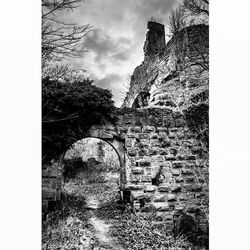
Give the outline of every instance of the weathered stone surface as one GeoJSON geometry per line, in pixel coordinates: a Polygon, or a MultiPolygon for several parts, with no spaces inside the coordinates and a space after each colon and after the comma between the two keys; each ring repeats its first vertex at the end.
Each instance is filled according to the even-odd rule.
{"type": "Polygon", "coordinates": [[[136,167],[131,170],[133,174],[142,174],[143,172],[143,168],[141,167],[136,167]]]}
{"type": "Polygon", "coordinates": [[[133,146],[133,142],[134,140],[130,138],[126,138],[125,143],[125,145],[128,149],[128,147],[132,147],[133,146]]]}
{"type": "Polygon", "coordinates": [[[173,162],[172,164],[172,168],[182,168],[183,166],[183,162],[179,162],[181,161],[177,162],[173,162]]]}
{"type": "Polygon", "coordinates": [[[42,189],[42,198],[46,200],[46,199],[49,200],[56,200],[56,190],[48,189],[42,189]]]}
{"type": "Polygon", "coordinates": [[[147,192],[154,192],[156,190],[156,186],[152,185],[147,185],[144,190],[147,192]]]}
{"type": "MultiPolygon", "coordinates": [[[[174,44],[172,38],[163,50],[151,57],[146,57],[142,64],[136,68],[131,80],[131,84],[128,96],[125,102],[130,108],[133,104],[134,108],[122,109],[117,109],[118,120],[114,126],[99,126],[94,129],[92,136],[101,137],[110,143],[119,141],[119,145],[114,147],[120,152],[119,156],[123,165],[121,173],[123,177],[122,190],[131,191],[134,205],[140,208],[140,203],[137,199],[146,199],[145,193],[150,195],[150,202],[159,199],[154,206],[160,206],[161,212],[166,211],[170,213],[180,210],[180,206],[179,201],[185,204],[198,204],[202,200],[206,205],[208,201],[207,194],[200,186],[189,183],[194,177],[187,172],[192,171],[201,154],[199,150],[200,144],[200,139],[190,128],[188,122],[187,117],[176,110],[176,100],[179,99],[181,105],[185,106],[191,100],[197,100],[195,93],[202,93],[208,90],[208,81],[203,80],[207,77],[206,72],[197,77],[188,77],[194,72],[189,68],[185,68],[185,72],[182,70],[183,66],[178,54],[182,54],[181,48],[188,46],[188,52],[191,52],[194,44],[188,44],[197,39],[189,34],[196,33],[196,28],[200,27],[199,31],[197,36],[204,35],[208,31],[208,27],[203,27],[197,26],[195,27],[186,29],[178,39],[178,44],[174,44]],[[165,178],[161,184],[157,186],[152,185],[151,178],[155,176],[159,166],[168,166],[168,169],[163,169],[163,173],[165,178]],[[162,202],[163,197],[169,198],[171,202],[162,202]],[[179,183],[180,187],[174,186],[179,183]],[[141,93],[145,91],[145,96],[141,93]]],[[[59,179],[58,177],[62,172],[57,165],[52,172],[51,169],[47,171],[47,175],[43,174],[43,178],[50,178],[54,172],[55,181],[43,181],[44,187],[52,187],[56,189],[60,189],[59,179]]],[[[59,192],[55,191],[51,192],[46,189],[45,196],[55,199],[60,199],[59,192]]],[[[156,207],[147,203],[144,207],[145,211],[156,207]]],[[[205,163],[203,168],[199,167],[199,170],[204,174],[206,168],[205,163]]]]}
{"type": "Polygon", "coordinates": [[[169,204],[165,202],[155,202],[151,204],[153,205],[153,207],[159,211],[169,211],[170,207],[169,209],[169,204]]]}
{"type": "Polygon", "coordinates": [[[139,184],[126,184],[125,187],[126,190],[141,190],[145,187],[143,185],[139,184]]]}
{"type": "Polygon", "coordinates": [[[180,174],[180,170],[178,169],[172,169],[172,174],[175,176],[179,176],[180,174]]]}
{"type": "Polygon", "coordinates": [[[158,191],[161,192],[168,192],[170,189],[170,184],[160,184],[162,185],[158,186],[158,191]]]}
{"type": "Polygon", "coordinates": [[[137,150],[135,149],[128,149],[128,156],[132,157],[137,155],[137,150]]]}
{"type": "Polygon", "coordinates": [[[143,182],[147,182],[151,183],[152,179],[151,180],[151,176],[145,175],[143,177],[142,175],[141,181],[143,182]]]}
{"type": "Polygon", "coordinates": [[[195,181],[194,177],[191,177],[189,176],[185,178],[186,182],[189,183],[193,183],[195,181]]]}
{"type": "Polygon", "coordinates": [[[184,181],[183,177],[176,177],[175,179],[177,183],[183,182],[184,181]]]}
{"type": "Polygon", "coordinates": [[[151,165],[151,162],[146,160],[140,160],[142,161],[138,161],[139,166],[143,167],[147,167],[151,165]]]}
{"type": "Polygon", "coordinates": [[[150,139],[152,139],[157,140],[158,138],[158,134],[157,133],[153,133],[150,135],[150,139]]]}
{"type": "Polygon", "coordinates": [[[138,152],[139,157],[140,156],[144,156],[147,155],[147,150],[145,149],[140,149],[138,152]]]}
{"type": "Polygon", "coordinates": [[[133,191],[132,193],[131,191],[131,196],[133,200],[136,200],[146,198],[148,197],[147,194],[142,191],[133,191]]]}
{"type": "Polygon", "coordinates": [[[155,132],[155,127],[153,126],[144,126],[142,131],[145,133],[148,133],[155,132]]]}
{"type": "MultiPolygon", "coordinates": [[[[139,133],[139,138],[142,139],[148,139],[149,137],[150,136],[146,133],[139,133]]],[[[149,142],[148,140],[147,143],[149,142]]]]}
{"type": "Polygon", "coordinates": [[[185,205],[177,205],[175,208],[176,211],[183,211],[185,209],[185,205]]]}
{"type": "Polygon", "coordinates": [[[166,199],[165,195],[161,194],[156,194],[154,197],[154,202],[165,202],[166,200],[166,199]]]}
{"type": "Polygon", "coordinates": [[[130,127],[129,130],[130,132],[135,133],[140,133],[141,131],[141,127],[137,126],[133,127],[130,127]]]}
{"type": "Polygon", "coordinates": [[[175,192],[180,192],[181,190],[181,185],[175,184],[177,185],[173,185],[171,188],[171,191],[177,193],[175,192]]]}
{"type": "Polygon", "coordinates": [[[193,175],[194,174],[192,170],[186,169],[182,169],[182,171],[181,171],[183,175],[193,175]]]}
{"type": "Polygon", "coordinates": [[[167,196],[167,200],[170,201],[175,201],[176,199],[176,195],[174,194],[168,194],[167,196]]]}
{"type": "Polygon", "coordinates": [[[149,149],[148,151],[148,155],[157,155],[158,154],[158,150],[154,149],[149,149]]]}

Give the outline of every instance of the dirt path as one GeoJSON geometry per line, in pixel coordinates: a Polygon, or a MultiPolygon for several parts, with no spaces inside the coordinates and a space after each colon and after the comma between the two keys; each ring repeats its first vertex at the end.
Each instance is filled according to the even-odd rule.
{"type": "Polygon", "coordinates": [[[123,250],[123,249],[120,245],[117,240],[110,236],[109,232],[110,228],[110,225],[103,219],[98,218],[96,214],[96,211],[99,207],[100,202],[97,200],[95,196],[91,196],[86,198],[86,207],[92,210],[90,213],[89,223],[93,226],[95,235],[99,242],[99,247],[94,249],[98,250],[106,249],[115,250],[123,250]]]}

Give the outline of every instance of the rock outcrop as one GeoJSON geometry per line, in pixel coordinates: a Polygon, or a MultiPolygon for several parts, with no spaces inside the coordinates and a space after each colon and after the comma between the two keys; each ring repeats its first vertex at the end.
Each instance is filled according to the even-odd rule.
{"type": "Polygon", "coordinates": [[[169,42],[164,46],[165,41],[162,37],[164,33],[164,26],[154,22],[148,22],[148,31],[144,48],[145,58],[141,65],[136,68],[131,78],[130,87],[122,107],[132,107],[136,108],[147,107],[166,107],[175,110],[181,111],[186,109],[194,103],[207,103],[208,99],[208,51],[209,47],[208,42],[208,33],[209,29],[207,25],[201,24],[187,27],[171,38],[169,42]]]}

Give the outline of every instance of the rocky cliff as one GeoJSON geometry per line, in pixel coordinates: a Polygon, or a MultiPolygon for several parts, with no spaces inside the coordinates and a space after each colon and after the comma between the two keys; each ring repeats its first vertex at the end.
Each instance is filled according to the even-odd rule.
{"type": "Polygon", "coordinates": [[[182,112],[193,105],[208,104],[208,65],[209,60],[208,56],[209,44],[209,27],[203,24],[191,26],[185,28],[175,35],[165,45],[165,34],[163,25],[153,22],[148,22],[148,30],[144,47],[144,60],[141,65],[136,68],[131,78],[130,87],[123,104],[123,107],[132,107],[136,108],[147,107],[166,107],[170,109],[182,112]]]}

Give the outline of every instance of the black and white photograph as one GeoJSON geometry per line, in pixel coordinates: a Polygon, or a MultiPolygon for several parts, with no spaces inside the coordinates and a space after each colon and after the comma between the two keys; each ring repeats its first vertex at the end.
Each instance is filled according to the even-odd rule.
{"type": "Polygon", "coordinates": [[[209,50],[209,0],[42,0],[42,170],[42,250],[99,250],[103,249],[118,250],[170,249],[209,250],[209,50]]]}

